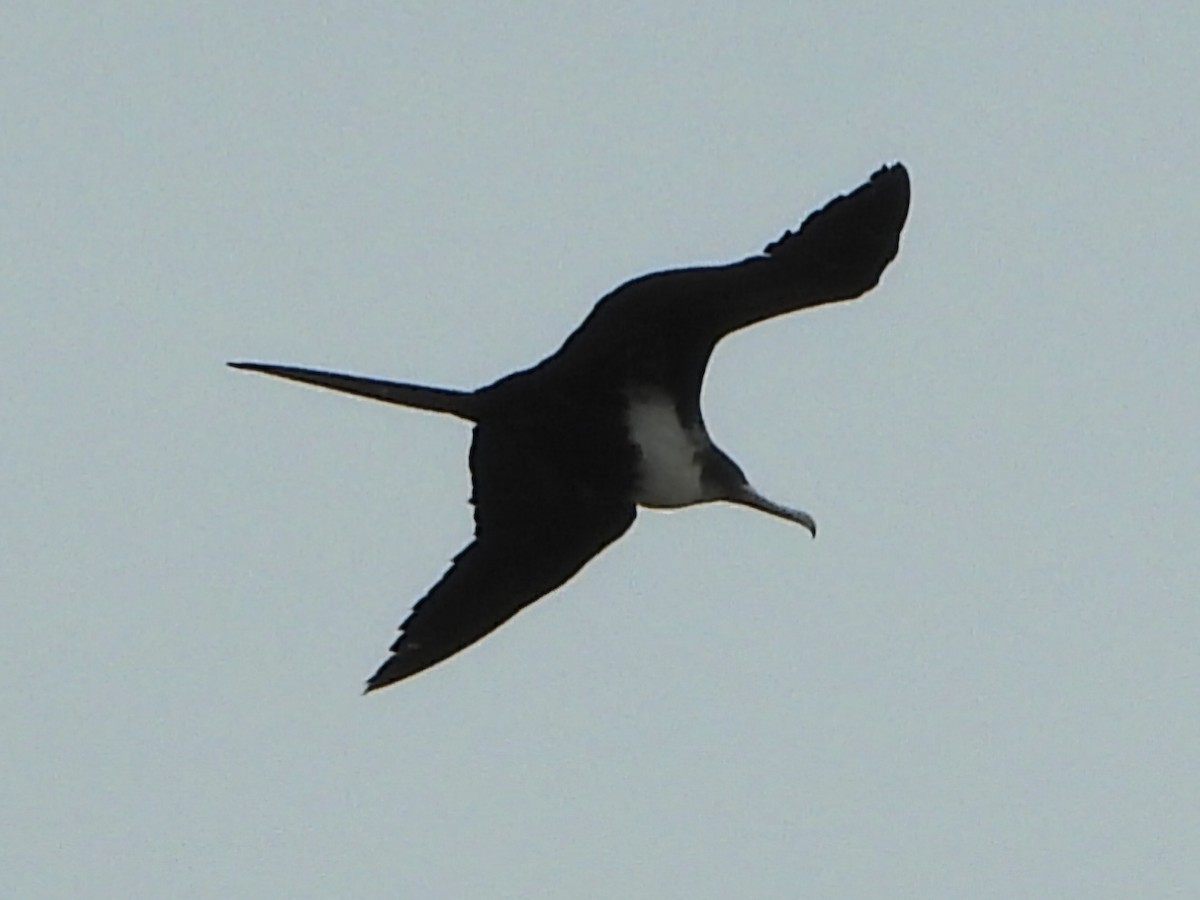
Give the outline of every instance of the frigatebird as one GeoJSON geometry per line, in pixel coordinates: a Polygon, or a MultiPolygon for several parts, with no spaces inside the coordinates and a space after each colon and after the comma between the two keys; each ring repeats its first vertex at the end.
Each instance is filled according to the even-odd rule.
{"type": "Polygon", "coordinates": [[[735,330],[784,313],[857,297],[874,287],[896,254],[909,207],[910,187],[906,169],[899,163],[878,169],[865,184],[809,215],[795,232],[787,231],[759,254],[733,264],[676,269],[637,277],[603,297],[557,352],[536,365],[473,391],[459,391],[274,364],[235,361],[228,365],[404,406],[450,414],[475,424],[469,456],[476,535],[437,584],[412,608],[386,661],[366,683],[367,693],[421,672],[481,639],[528,605],[562,585],[633,524],[637,507],[672,508],[719,500],[748,506],[802,525],[816,537],[816,524],[807,513],[772,502],[750,486],[741,468],[709,438],[700,409],[701,381],[716,342],[735,330]]]}

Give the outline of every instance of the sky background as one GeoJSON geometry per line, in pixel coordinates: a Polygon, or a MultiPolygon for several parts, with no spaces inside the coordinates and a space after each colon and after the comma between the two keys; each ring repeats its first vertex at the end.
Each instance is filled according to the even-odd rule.
{"type": "Polygon", "coordinates": [[[894,898],[1180,898],[1200,896],[1200,317],[1198,313],[1200,9],[1195,3],[1027,3],[181,4],[12,2],[0,10],[0,298],[0,509],[0,895],[17,898],[894,898]],[[865,300],[782,318],[730,337],[713,357],[703,399],[710,431],[764,492],[814,513],[820,536],[730,505],[651,513],[565,587],[452,661],[367,699],[358,695],[405,615],[471,535],[466,427],[453,421],[224,369],[229,358],[285,362],[458,387],[476,387],[547,356],[607,290],[647,270],[743,258],[893,159],[910,167],[914,202],[898,259],[865,300]]]}

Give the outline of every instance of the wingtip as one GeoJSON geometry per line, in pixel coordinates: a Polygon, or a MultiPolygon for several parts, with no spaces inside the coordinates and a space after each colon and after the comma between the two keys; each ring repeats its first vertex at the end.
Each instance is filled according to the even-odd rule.
{"type": "Polygon", "coordinates": [[[370,677],[365,680],[362,694],[365,696],[397,682],[401,678],[393,676],[392,663],[396,657],[392,656],[381,665],[370,677]]]}
{"type": "Polygon", "coordinates": [[[898,161],[879,167],[866,182],[809,214],[795,231],[790,230],[764,248],[764,254],[787,261],[792,265],[815,263],[843,276],[845,270],[863,271],[867,275],[850,285],[851,293],[838,289],[841,299],[860,294],[876,284],[879,276],[898,251],[900,234],[907,219],[911,197],[908,170],[898,161]],[[839,266],[828,266],[829,261],[847,253],[850,257],[839,266]]]}
{"type": "Polygon", "coordinates": [[[906,216],[911,194],[911,181],[909,173],[905,165],[899,161],[889,164],[885,164],[871,176],[869,184],[877,190],[890,191],[892,196],[902,200],[897,206],[902,206],[906,216]]]}
{"type": "Polygon", "coordinates": [[[389,686],[418,673],[441,659],[441,657],[429,658],[418,661],[407,654],[398,654],[393,652],[365,682],[363,693],[365,695],[389,686]]]}
{"type": "Polygon", "coordinates": [[[389,686],[421,670],[422,666],[408,670],[400,668],[398,664],[397,655],[393,652],[364,683],[363,694],[364,696],[389,686]]]}

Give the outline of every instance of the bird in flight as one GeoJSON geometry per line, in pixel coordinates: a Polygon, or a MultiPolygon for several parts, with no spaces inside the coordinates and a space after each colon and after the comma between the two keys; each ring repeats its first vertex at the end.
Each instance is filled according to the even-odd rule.
{"type": "Polygon", "coordinates": [[[897,252],[909,205],[910,185],[904,166],[883,166],[858,188],[834,199],[754,256],[731,264],[670,270],[637,277],[604,296],[556,352],[536,365],[473,391],[451,390],[275,364],[231,361],[231,366],[395,404],[454,415],[475,425],[469,454],[475,537],[405,620],[385,662],[366,683],[367,693],[419,673],[479,640],[527,606],[563,584],[633,524],[637,507],[674,508],[714,501],[741,504],[799,524],[816,536],[816,523],[809,514],[771,501],[752,488],[740,467],[708,437],[700,407],[701,382],[716,342],[731,332],[783,313],[858,297],[875,286],[897,252]]]}

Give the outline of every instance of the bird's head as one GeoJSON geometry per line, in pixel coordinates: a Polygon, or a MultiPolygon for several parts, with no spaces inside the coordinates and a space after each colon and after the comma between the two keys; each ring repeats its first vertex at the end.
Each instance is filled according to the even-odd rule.
{"type": "Polygon", "coordinates": [[[721,450],[712,445],[710,453],[704,462],[702,478],[706,492],[712,500],[721,500],[749,507],[801,525],[816,538],[816,523],[812,516],[803,511],[779,504],[765,497],[751,486],[740,466],[721,450]]]}

